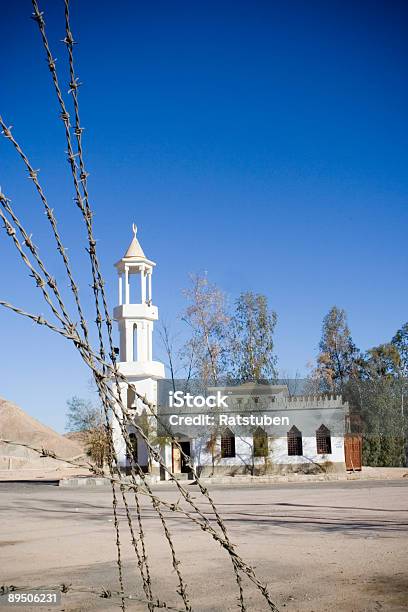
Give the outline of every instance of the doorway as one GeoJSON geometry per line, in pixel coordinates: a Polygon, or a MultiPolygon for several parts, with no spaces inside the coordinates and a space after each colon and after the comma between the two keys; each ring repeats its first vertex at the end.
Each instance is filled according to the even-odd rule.
{"type": "Polygon", "coordinates": [[[172,445],[172,469],[173,473],[190,473],[191,469],[187,464],[187,460],[191,457],[191,446],[190,441],[179,441],[179,445],[182,451],[181,453],[180,448],[174,443],[172,445]]]}
{"type": "Polygon", "coordinates": [[[344,440],[345,460],[346,466],[346,470],[361,471],[362,467],[362,439],[360,435],[352,434],[346,434],[344,440]]]}
{"type": "Polygon", "coordinates": [[[190,441],[186,441],[184,442],[180,442],[180,445],[184,454],[185,455],[181,455],[181,473],[190,473],[191,469],[190,468],[187,464],[187,462],[190,458],[191,447],[190,446],[190,441]]]}

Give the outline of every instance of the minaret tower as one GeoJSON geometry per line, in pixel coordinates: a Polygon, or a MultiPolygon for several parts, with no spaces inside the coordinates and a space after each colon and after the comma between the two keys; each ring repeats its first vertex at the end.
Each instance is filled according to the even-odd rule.
{"type": "MultiPolygon", "coordinates": [[[[120,371],[135,387],[138,393],[147,398],[150,402],[157,403],[157,380],[165,377],[164,365],[160,362],[152,360],[152,341],[154,321],[158,321],[158,308],[152,304],[152,274],[155,263],[146,257],[137,238],[137,226],[133,224],[133,238],[125,254],[115,265],[118,272],[118,305],[114,309],[114,318],[118,323],[120,339],[119,360],[118,367],[120,371]]],[[[148,412],[145,405],[135,397],[134,392],[124,383],[120,383],[122,400],[136,417],[148,412]]],[[[116,430],[115,445],[120,463],[124,466],[127,462],[124,441],[116,430]]],[[[142,440],[135,440],[135,451],[139,465],[143,465],[144,455],[147,463],[147,453],[142,440]]]]}

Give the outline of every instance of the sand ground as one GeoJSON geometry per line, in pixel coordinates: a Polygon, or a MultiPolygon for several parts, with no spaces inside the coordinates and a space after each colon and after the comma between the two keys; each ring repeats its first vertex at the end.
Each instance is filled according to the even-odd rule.
{"type": "MultiPolygon", "coordinates": [[[[213,486],[211,492],[242,557],[254,566],[259,577],[267,583],[279,610],[310,612],[408,610],[408,481],[404,479],[396,481],[365,481],[279,484],[264,486],[213,486]]],[[[110,599],[98,597],[103,589],[118,590],[110,489],[67,489],[44,484],[4,483],[0,486],[1,511],[0,534],[0,583],[27,587],[54,586],[62,583],[71,584],[73,589],[62,595],[62,604],[49,610],[81,611],[120,610],[119,599],[115,596],[110,599]]],[[[232,576],[230,562],[220,546],[181,516],[170,515],[169,522],[188,587],[193,610],[201,612],[237,610],[237,589],[232,576]]],[[[143,500],[143,512],[154,595],[182,610],[181,600],[176,595],[176,577],[170,566],[169,552],[157,516],[148,501],[143,500]]],[[[126,590],[137,598],[143,597],[123,508],[120,508],[126,590]]],[[[248,612],[268,609],[255,588],[245,579],[248,612]]],[[[155,491],[169,500],[176,501],[177,496],[167,483],[155,486],[155,491]]],[[[146,610],[145,606],[135,600],[127,602],[127,610],[146,610]]],[[[191,491],[197,492],[195,485],[188,485],[191,491]]]]}

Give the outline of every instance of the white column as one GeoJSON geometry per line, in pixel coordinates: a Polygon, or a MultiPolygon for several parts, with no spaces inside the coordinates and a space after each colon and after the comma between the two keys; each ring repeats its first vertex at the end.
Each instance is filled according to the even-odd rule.
{"type": "Polygon", "coordinates": [[[125,304],[129,304],[129,276],[128,269],[129,268],[125,267],[125,304]]]}
{"type": "Polygon", "coordinates": [[[141,302],[143,305],[146,301],[146,280],[145,269],[143,265],[141,268],[141,302]]]}
{"type": "Polygon", "coordinates": [[[150,305],[152,302],[152,274],[151,269],[148,274],[148,298],[150,305]]]}
{"type": "Polygon", "coordinates": [[[118,304],[121,305],[123,304],[123,277],[122,272],[119,273],[118,286],[118,297],[119,299],[118,304]]]}

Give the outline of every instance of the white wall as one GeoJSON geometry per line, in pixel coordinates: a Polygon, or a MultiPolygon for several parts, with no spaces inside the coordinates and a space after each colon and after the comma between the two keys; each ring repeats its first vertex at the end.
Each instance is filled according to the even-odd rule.
{"type": "MultiPolygon", "coordinates": [[[[287,453],[287,436],[275,439],[269,438],[269,459],[272,464],[279,465],[293,465],[331,462],[332,463],[344,463],[344,437],[331,437],[332,453],[325,455],[317,454],[316,441],[316,437],[303,437],[303,456],[289,456],[287,453]]],[[[263,457],[256,457],[252,460],[252,451],[253,437],[241,437],[235,436],[235,457],[227,458],[220,458],[221,450],[221,438],[217,439],[216,447],[214,453],[216,457],[215,466],[225,467],[232,466],[238,467],[251,466],[253,461],[255,465],[263,465],[265,461],[263,457]]],[[[212,466],[212,454],[207,449],[208,438],[197,438],[192,441],[192,453],[195,466],[212,466]]]]}

